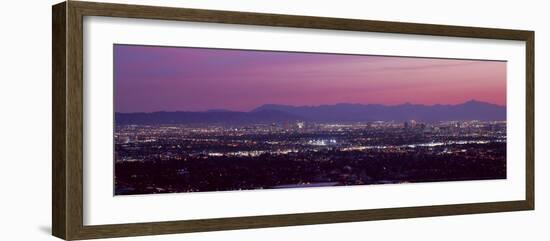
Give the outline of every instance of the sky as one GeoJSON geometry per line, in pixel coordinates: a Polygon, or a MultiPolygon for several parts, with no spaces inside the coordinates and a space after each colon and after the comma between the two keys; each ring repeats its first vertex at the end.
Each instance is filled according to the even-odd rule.
{"type": "Polygon", "coordinates": [[[381,56],[242,50],[124,45],[114,45],[115,112],[204,111],[218,109],[237,111],[248,111],[265,104],[280,104],[298,106],[315,106],[327,104],[348,103],[396,105],[406,103],[432,105],[437,104],[458,104],[471,100],[476,100],[506,106],[506,61],[466,60],[381,56]]]}

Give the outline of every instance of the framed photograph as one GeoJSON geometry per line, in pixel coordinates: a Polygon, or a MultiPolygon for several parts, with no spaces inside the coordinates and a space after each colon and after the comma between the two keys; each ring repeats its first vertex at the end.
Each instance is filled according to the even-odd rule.
{"type": "Polygon", "coordinates": [[[530,31],[317,17],[68,1],[53,6],[53,134],[52,235],[69,240],[361,221],[529,210],[534,210],[534,32],[530,31]]]}

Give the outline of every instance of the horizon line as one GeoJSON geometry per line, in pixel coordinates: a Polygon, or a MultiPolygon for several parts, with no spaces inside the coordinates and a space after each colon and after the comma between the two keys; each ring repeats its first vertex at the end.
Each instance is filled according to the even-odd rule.
{"type": "Polygon", "coordinates": [[[138,111],[130,112],[114,111],[114,113],[128,114],[137,113],[147,113],[170,112],[236,112],[247,113],[252,112],[257,109],[267,105],[286,106],[298,108],[301,107],[318,107],[325,106],[348,105],[365,105],[363,106],[374,105],[388,107],[393,107],[407,105],[428,106],[426,107],[441,106],[453,106],[462,105],[471,102],[475,102],[493,105],[500,107],[506,107],[506,105],[503,105],[484,101],[480,101],[475,99],[471,99],[455,104],[430,104],[412,103],[408,101],[403,103],[397,104],[391,104],[369,103],[368,104],[362,103],[354,103],[342,102],[331,104],[307,105],[276,104],[274,103],[264,104],[260,105],[251,109],[247,111],[237,110],[233,110],[222,108],[212,108],[200,111],[180,110],[167,110],[145,111],[138,111]]]}

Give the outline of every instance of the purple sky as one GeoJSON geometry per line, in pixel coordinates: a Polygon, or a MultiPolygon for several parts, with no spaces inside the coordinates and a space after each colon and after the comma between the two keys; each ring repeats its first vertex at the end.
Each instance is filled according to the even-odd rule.
{"type": "Polygon", "coordinates": [[[114,45],[115,89],[115,112],[191,111],[203,111],[211,109],[223,109],[241,111],[248,111],[264,104],[282,104],[298,106],[344,103],[380,104],[393,105],[409,102],[416,104],[457,104],[473,99],[506,106],[506,62],[371,56],[238,50],[114,45]]]}

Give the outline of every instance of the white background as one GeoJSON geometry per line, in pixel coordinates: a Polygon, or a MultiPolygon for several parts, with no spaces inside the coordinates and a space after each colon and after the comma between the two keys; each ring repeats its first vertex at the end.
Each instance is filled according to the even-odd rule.
{"type": "MultiPolygon", "coordinates": [[[[548,132],[549,110],[542,105],[550,100],[545,92],[549,90],[550,71],[544,67],[550,65],[550,30],[546,22],[550,21],[544,1],[517,1],[513,2],[497,1],[373,1],[293,1],[289,0],[267,1],[174,1],[154,1],[172,6],[326,16],[478,26],[526,29],[536,30],[536,117],[537,129],[536,134],[536,199],[536,211],[383,221],[277,228],[158,236],[154,240],[310,240],[333,240],[337,239],[356,240],[375,239],[442,240],[547,240],[549,236],[547,229],[550,218],[550,190],[547,186],[550,181],[548,155],[544,150],[549,144],[545,137],[548,132]]],[[[4,3],[0,21],[2,32],[0,48],[1,72],[0,105],[2,113],[0,120],[0,141],[1,161],[0,176],[2,196],[0,200],[0,240],[56,240],[50,236],[51,202],[51,63],[50,6],[56,1],[32,1],[12,1],[4,3]]],[[[152,240],[153,237],[127,238],[127,240],[152,240]]],[[[148,2],[136,0],[132,3],[148,2]]]]}

